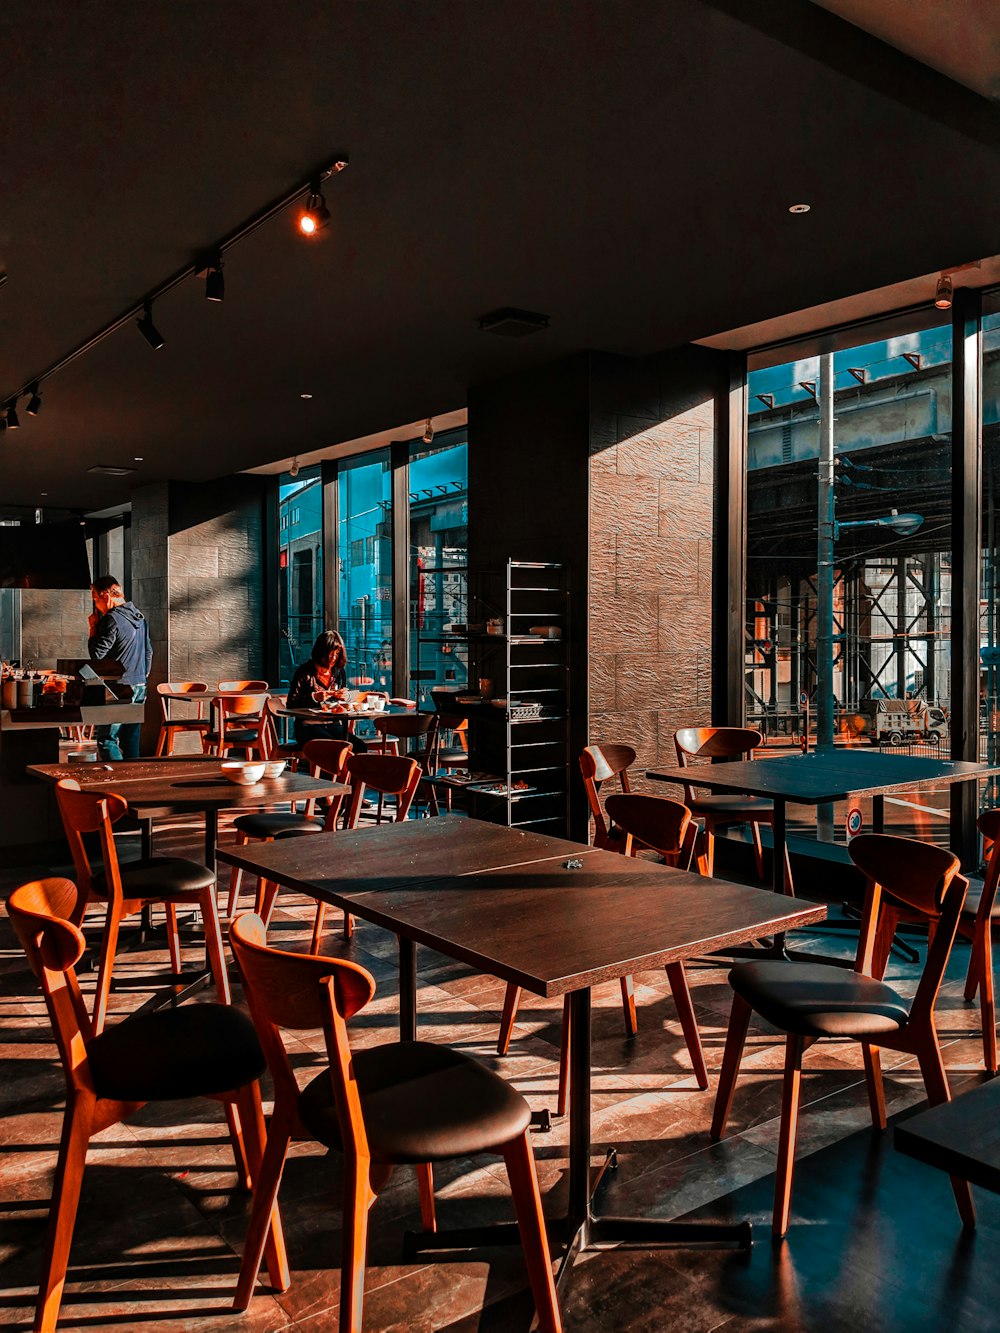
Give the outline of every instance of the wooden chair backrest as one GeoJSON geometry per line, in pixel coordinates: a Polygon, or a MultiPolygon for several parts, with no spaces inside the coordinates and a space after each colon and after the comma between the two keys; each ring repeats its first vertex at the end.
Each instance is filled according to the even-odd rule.
{"type": "Polygon", "coordinates": [[[392,715],[376,715],[373,720],[374,729],[381,735],[410,739],[422,736],[433,731],[438,719],[436,713],[414,712],[413,713],[392,715]]]}
{"type": "Polygon", "coordinates": [[[366,969],[348,960],[277,950],[267,945],[265,926],[259,917],[249,913],[238,916],[230,926],[230,943],[241,976],[247,1001],[275,1086],[275,1110],[293,1110],[298,1098],[298,1088],[280,1030],[302,1031],[324,1029],[345,1146],[353,1140],[366,1145],[356,1086],[352,1075],[346,1021],[364,1007],[376,992],[375,980],[366,969]]]}
{"type": "Polygon", "coordinates": [[[589,807],[595,822],[595,846],[605,846],[609,840],[609,831],[604,810],[599,799],[599,792],[602,783],[614,777],[618,778],[622,792],[630,793],[630,781],[627,770],[636,760],[636,751],[631,746],[620,744],[587,746],[578,757],[589,807]]]}
{"type": "Polygon", "coordinates": [[[450,730],[466,729],[468,718],[456,708],[455,700],[459,691],[440,689],[432,689],[430,693],[432,702],[439,719],[440,727],[450,730]]]}
{"type": "Polygon", "coordinates": [[[103,864],[109,896],[121,893],[121,881],[112,825],[126,813],[128,806],[124,798],[116,794],[82,790],[77,780],[66,778],[56,784],[56,800],[71,853],[80,895],[78,923],[82,918],[88,898],[94,894],[93,871],[83,835],[96,832],[99,836],[103,864]]]}
{"type": "Polygon", "coordinates": [[[73,919],[82,914],[82,894],[71,881],[61,878],[49,878],[22,885],[14,890],[7,901],[7,911],[33,973],[40,982],[69,1089],[92,1089],[86,1046],[92,1035],[92,1025],[77,982],[75,967],[86,947],[84,936],[73,919]]]}
{"type": "MultiPolygon", "coordinates": [[[[169,721],[169,707],[172,701],[165,695],[170,694],[188,694],[193,696],[206,695],[207,691],[207,684],[203,682],[187,681],[169,681],[158,684],[156,688],[163,718],[169,721]]],[[[192,700],[198,704],[197,718],[201,719],[203,700],[197,698],[192,700]]]]}
{"type": "MultiPolygon", "coordinates": [[[[753,759],[755,749],[762,743],[763,737],[759,730],[752,728],[722,727],[690,727],[677,730],[673,738],[679,767],[698,767],[690,763],[691,759],[731,759],[741,757],[753,759]]],[[[694,786],[684,785],[684,802],[691,805],[696,799],[694,786]]]]}
{"type": "Polygon", "coordinates": [[[226,693],[215,696],[214,701],[224,718],[260,714],[268,703],[269,698],[268,694],[250,693],[226,693]]]}
{"type": "Polygon", "coordinates": [[[415,760],[405,756],[384,755],[367,753],[350,755],[345,766],[352,785],[352,797],[347,820],[347,827],[352,829],[358,826],[363,795],[366,787],[385,795],[397,796],[396,822],[406,818],[422,776],[420,765],[415,760]]]}
{"type": "MultiPolygon", "coordinates": [[[[347,776],[346,770],[347,762],[353,752],[351,741],[328,738],[320,738],[306,742],[302,751],[313,777],[324,777],[336,782],[344,782],[347,776]]],[[[325,831],[334,831],[343,801],[343,794],[338,794],[330,797],[324,824],[325,831]]],[[[315,798],[310,798],[306,805],[306,817],[312,816],[315,808],[315,798]]]]}
{"type": "Polygon", "coordinates": [[[674,735],[675,747],[679,766],[686,767],[692,758],[705,759],[746,757],[753,758],[753,751],[762,744],[763,736],[759,730],[752,728],[726,727],[688,727],[679,729],[674,735]]]}
{"type": "Polygon", "coordinates": [[[867,885],[855,970],[872,976],[877,932],[880,927],[888,934],[898,921],[901,907],[928,920],[929,940],[925,963],[910,1012],[910,1024],[930,1021],[952,947],[969,883],[959,872],[960,862],[951,852],[927,843],[884,834],[864,834],[852,839],[848,849],[852,861],[866,877],[867,885]]]}
{"type": "Polygon", "coordinates": [[[684,852],[690,861],[690,840],[687,835],[692,823],[691,812],[682,803],[670,798],[653,795],[616,793],[607,798],[606,806],[608,815],[626,834],[625,855],[635,855],[635,842],[661,853],[669,865],[682,864],[684,852]]]}
{"type": "Polygon", "coordinates": [[[236,680],[232,681],[219,681],[218,686],[218,694],[234,694],[244,692],[266,692],[269,688],[268,682],[261,680],[236,680]]]}

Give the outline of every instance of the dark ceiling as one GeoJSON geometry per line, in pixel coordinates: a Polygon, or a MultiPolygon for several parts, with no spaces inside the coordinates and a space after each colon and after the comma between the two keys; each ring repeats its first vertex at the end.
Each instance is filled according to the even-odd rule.
{"type": "Polygon", "coordinates": [[[225,304],[208,304],[196,279],[180,285],[155,308],[166,346],[155,353],[127,326],[43,385],[44,411],[0,443],[0,503],[98,508],[127,498],[131,486],[162,478],[212,478],[463,406],[469,384],[589,347],[638,355],[1000,250],[1000,123],[993,105],[805,0],[458,0],[277,4],[272,0],[71,4],[7,0],[0,119],[0,331],[0,396],[9,395],[321,162],[347,151],[352,165],[325,190],[334,222],[318,243],[296,238],[291,213],[272,220],[227,255],[225,304]],[[480,333],[476,316],[507,304],[550,314],[551,329],[517,342],[480,333]],[[88,475],[91,464],[128,464],[144,458],[123,482],[88,475]],[[786,211],[800,200],[813,206],[805,218],[786,211]]]}

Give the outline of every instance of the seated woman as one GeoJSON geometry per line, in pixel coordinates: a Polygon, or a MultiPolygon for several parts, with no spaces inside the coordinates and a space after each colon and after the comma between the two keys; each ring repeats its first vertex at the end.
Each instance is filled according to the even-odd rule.
{"type": "MultiPolygon", "coordinates": [[[[333,630],[325,630],[318,637],[313,646],[310,659],[297,668],[288,692],[287,703],[288,708],[317,708],[325,692],[346,687],[346,651],[341,635],[333,630]]],[[[366,744],[350,732],[347,717],[333,716],[328,719],[314,721],[298,718],[294,720],[295,744],[302,745],[308,740],[324,738],[350,740],[355,753],[363,753],[367,748],[366,744]]]]}

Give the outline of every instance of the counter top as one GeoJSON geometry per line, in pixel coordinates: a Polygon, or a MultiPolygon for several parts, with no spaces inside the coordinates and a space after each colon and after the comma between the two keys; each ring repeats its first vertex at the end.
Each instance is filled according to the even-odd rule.
{"type": "Polygon", "coordinates": [[[5,731],[59,727],[73,725],[97,725],[115,723],[140,722],[144,719],[145,702],[110,702],[102,705],[48,706],[26,709],[0,710],[0,729],[5,731]]]}

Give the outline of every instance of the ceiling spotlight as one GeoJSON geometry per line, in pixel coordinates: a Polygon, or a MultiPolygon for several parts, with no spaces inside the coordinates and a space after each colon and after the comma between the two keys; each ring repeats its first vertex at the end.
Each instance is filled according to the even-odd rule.
{"type": "Polygon", "coordinates": [[[134,456],[134,457],[133,461],[138,462],[144,461],[144,460],[143,456],[134,456]]]}
{"type": "Polygon", "coordinates": [[[7,428],[11,430],[18,429],[20,425],[16,410],[16,396],[7,402],[6,421],[7,428]]]}
{"type": "Polygon", "coordinates": [[[434,432],[431,419],[429,417],[426,422],[424,431],[422,437],[422,441],[428,445],[432,443],[434,436],[434,432]]]}
{"type": "Polygon", "coordinates": [[[39,394],[39,383],[35,382],[29,386],[28,392],[31,396],[26,409],[28,415],[35,416],[40,412],[42,404],[39,394]]]}
{"type": "Polygon", "coordinates": [[[152,301],[146,301],[143,306],[143,315],[136,322],[136,326],[151,348],[156,350],[162,347],[165,341],[153,323],[152,316],[152,301]]]}
{"type": "Polygon", "coordinates": [[[953,301],[953,285],[951,276],[943,273],[939,278],[937,283],[934,303],[936,308],[943,310],[951,309],[953,301]]]}
{"type": "Polygon", "coordinates": [[[292,478],[296,478],[299,473],[299,463],[296,455],[292,461],[289,470],[289,474],[292,478]]]}
{"type": "Polygon", "coordinates": [[[223,261],[220,253],[216,253],[207,263],[205,281],[205,300],[220,303],[224,300],[224,290],[223,261]]]}
{"type": "Polygon", "coordinates": [[[330,220],[330,214],[326,206],[325,199],[320,190],[320,181],[317,179],[312,182],[305,206],[298,216],[298,227],[301,234],[308,237],[314,236],[326,227],[330,220]]]}
{"type": "Polygon", "coordinates": [[[310,400],[314,397],[312,393],[300,393],[300,399],[305,400],[310,400]]]}
{"type": "Polygon", "coordinates": [[[811,207],[809,204],[801,203],[790,205],[788,209],[790,214],[796,215],[800,215],[808,213],[811,207]]]}

